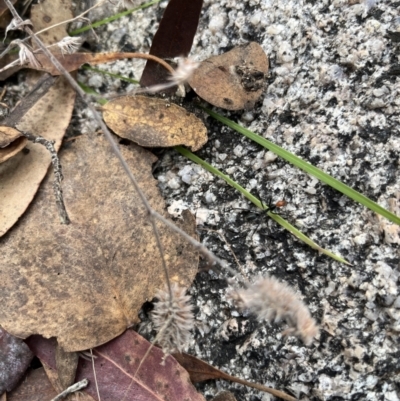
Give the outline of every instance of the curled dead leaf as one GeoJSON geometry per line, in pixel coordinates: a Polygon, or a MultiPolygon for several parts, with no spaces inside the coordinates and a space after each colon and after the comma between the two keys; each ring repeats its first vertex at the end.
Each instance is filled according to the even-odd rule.
{"type": "Polygon", "coordinates": [[[184,145],[189,147],[194,151],[199,149],[207,142],[207,130],[202,121],[193,114],[181,107],[162,99],[139,96],[132,97],[127,96],[118,98],[110,102],[103,106],[103,117],[107,125],[120,137],[131,140],[140,145],[146,147],[170,147],[180,145],[184,145]]]}
{"type": "MultiPolygon", "coordinates": [[[[150,54],[165,59],[172,59],[175,57],[185,57],[189,54],[198,25],[202,7],[203,0],[170,0],[167,5],[157,31],[153,38],[150,50],[150,54]]],[[[153,61],[148,60],[144,69],[140,81],[141,87],[148,87],[168,82],[168,73],[153,61]]],[[[166,93],[174,93],[177,88],[173,87],[163,91],[166,93]]]]}
{"type": "Polygon", "coordinates": [[[254,42],[241,46],[237,47],[227,53],[204,60],[190,78],[189,83],[198,96],[215,106],[230,110],[251,109],[262,94],[265,84],[265,77],[268,72],[268,59],[261,46],[254,42]]]}
{"type": "Polygon", "coordinates": [[[0,128],[0,148],[4,148],[11,144],[13,142],[18,138],[22,136],[21,132],[13,128],[5,126],[1,127],[0,128]]]}
{"type": "Polygon", "coordinates": [[[58,345],[56,347],[55,357],[58,375],[58,382],[60,387],[59,392],[61,392],[73,384],[76,374],[76,370],[78,363],[79,358],[78,353],[74,352],[64,352],[63,348],[58,345]]]}
{"type": "Polygon", "coordinates": [[[4,162],[16,154],[24,148],[28,140],[17,130],[13,128],[4,126],[5,127],[0,127],[0,163],[4,162]]]}

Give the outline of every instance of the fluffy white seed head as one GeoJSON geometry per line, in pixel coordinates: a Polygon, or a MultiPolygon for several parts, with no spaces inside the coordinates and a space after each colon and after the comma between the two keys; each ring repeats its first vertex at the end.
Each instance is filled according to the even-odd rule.
{"type": "Polygon", "coordinates": [[[154,326],[158,333],[156,341],[162,348],[165,353],[181,352],[187,348],[191,337],[190,331],[194,325],[194,319],[190,302],[190,297],[186,295],[186,289],[174,284],[172,286],[172,301],[167,290],[159,290],[156,295],[158,301],[155,305],[151,315],[154,326]]]}
{"type": "MultiPolygon", "coordinates": [[[[17,21],[14,17],[6,28],[5,35],[6,38],[8,31],[13,30],[24,30],[25,26],[33,26],[32,22],[28,19],[21,22],[17,21]]],[[[3,41],[4,42],[5,38],[3,41]]]]}
{"type": "Polygon", "coordinates": [[[318,333],[318,328],[307,307],[293,289],[284,283],[282,283],[273,277],[265,276],[267,277],[260,277],[256,282],[245,289],[240,289],[232,291],[230,295],[240,309],[248,309],[252,312],[257,315],[259,319],[271,322],[277,322],[284,320],[291,327],[283,332],[285,335],[292,334],[300,337],[306,345],[310,345],[313,339],[318,333]]]}
{"type": "Polygon", "coordinates": [[[18,39],[13,41],[14,43],[18,45],[20,49],[19,52],[19,59],[20,65],[23,65],[29,62],[33,67],[37,68],[41,67],[35,56],[32,50],[24,43],[20,40],[18,40],[18,39]]]}
{"type": "Polygon", "coordinates": [[[178,60],[178,66],[171,75],[168,79],[175,85],[179,85],[185,83],[189,79],[200,64],[200,63],[193,60],[189,58],[180,57],[178,60]]]}
{"type": "Polygon", "coordinates": [[[60,49],[63,55],[64,54],[71,54],[76,52],[80,47],[82,43],[82,38],[78,37],[75,37],[67,36],[57,43],[57,45],[60,49]]]}

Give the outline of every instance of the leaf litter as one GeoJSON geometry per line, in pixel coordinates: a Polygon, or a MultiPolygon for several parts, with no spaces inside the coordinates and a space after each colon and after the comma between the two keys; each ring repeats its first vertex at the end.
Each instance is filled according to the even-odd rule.
{"type": "MultiPolygon", "coordinates": [[[[0,277],[4,287],[1,294],[0,324],[13,335],[24,338],[32,334],[41,334],[46,337],[57,337],[60,345],[67,351],[83,350],[100,345],[119,335],[128,327],[138,322],[138,312],[145,301],[152,299],[157,290],[165,285],[165,278],[159,253],[147,212],[137,194],[133,192],[130,182],[103,136],[87,135],[78,138],[62,151],[60,160],[64,170],[64,198],[72,224],[60,226],[49,175],[45,180],[35,200],[23,218],[0,242],[2,253],[0,257],[0,277]]],[[[158,226],[171,281],[185,287],[190,285],[197,271],[198,253],[179,236],[163,225],[158,226]]],[[[155,157],[147,151],[132,144],[120,149],[138,181],[152,207],[161,214],[166,214],[163,200],[157,187],[157,181],[152,177],[151,170],[155,157]]],[[[188,212],[180,226],[192,236],[196,236],[194,218],[188,212]]]]}
{"type": "MultiPolygon", "coordinates": [[[[71,238],[77,238],[80,243],[84,242],[86,246],[85,249],[89,254],[96,255],[97,259],[95,257],[94,265],[94,269],[100,271],[105,265],[107,272],[102,276],[107,276],[107,273],[115,273],[115,265],[119,260],[115,261],[118,257],[118,252],[122,253],[124,257],[132,250],[126,250],[123,243],[122,245],[118,244],[115,249],[113,249],[114,241],[110,240],[112,230],[107,231],[109,232],[99,234],[95,233],[95,229],[91,230],[85,223],[82,219],[80,221],[79,217],[88,215],[89,220],[97,227],[104,225],[99,223],[100,218],[101,220],[100,214],[92,213],[87,213],[88,209],[89,208],[85,207],[80,207],[74,204],[71,208],[74,209],[74,213],[72,213],[77,220],[81,230],[69,227],[62,227],[58,233],[53,232],[54,238],[45,235],[43,240],[41,239],[38,245],[35,240],[31,240],[30,235],[33,231],[33,226],[35,225],[30,226],[29,223],[22,222],[18,225],[19,231],[25,230],[25,228],[29,228],[27,232],[29,239],[26,247],[30,250],[34,249],[36,253],[34,261],[30,266],[27,258],[22,258],[18,263],[22,262],[25,272],[29,271],[29,267],[35,265],[35,269],[38,265],[40,267],[35,271],[36,275],[36,280],[33,280],[37,287],[31,292],[36,294],[40,293],[40,289],[44,288],[47,290],[49,289],[47,285],[43,286],[43,282],[47,280],[46,274],[42,275],[44,268],[41,272],[40,266],[42,268],[45,266],[40,259],[44,258],[50,261],[50,265],[54,266],[53,260],[59,261],[58,266],[56,266],[56,270],[64,270],[64,274],[67,268],[71,270],[71,264],[73,268],[78,267],[79,262],[83,261],[82,265],[85,267],[79,266],[82,270],[90,270],[89,262],[91,258],[86,254],[82,251],[83,246],[76,246],[76,242],[73,241],[68,244],[71,238]],[[78,250],[77,255],[73,254],[73,258],[72,263],[65,263],[65,259],[64,256],[70,255],[73,253],[69,252],[73,249],[78,250]],[[50,243],[53,245],[53,249],[56,250],[55,255],[56,256],[52,255],[48,252],[46,252],[50,243]],[[67,242],[61,245],[59,245],[63,241],[67,242]],[[45,247],[43,246],[44,242],[47,242],[45,247]],[[78,214],[82,211],[82,215],[78,214]],[[44,251],[43,255],[40,251],[44,251]],[[69,248],[67,253],[66,248],[69,248]]],[[[121,294],[117,292],[122,288],[114,281],[110,287],[113,287],[114,293],[118,293],[117,297],[114,296],[114,299],[118,298],[118,295],[120,295],[119,306],[121,310],[117,311],[119,309],[113,305],[108,308],[103,305],[93,305],[87,306],[92,302],[88,301],[88,297],[83,296],[81,299],[78,297],[83,294],[79,294],[73,293],[76,297],[71,299],[78,299],[78,303],[74,305],[78,310],[73,312],[78,312],[77,316],[78,318],[74,320],[74,316],[72,316],[66,312],[66,315],[70,318],[68,324],[72,321],[72,325],[75,329],[78,328],[76,335],[74,337],[74,333],[69,333],[64,324],[64,331],[67,331],[67,335],[60,334],[61,330],[55,330],[53,322],[45,327],[43,331],[35,331],[37,332],[41,332],[45,331],[47,336],[49,336],[52,334],[48,334],[53,331],[58,332],[51,335],[56,335],[58,334],[58,338],[62,344],[67,350],[78,349],[83,349],[82,346],[86,345],[84,348],[88,348],[87,343],[93,342],[96,344],[100,344],[104,342],[104,337],[99,334],[99,331],[103,331],[106,325],[96,327],[93,337],[88,340],[83,338],[86,329],[80,330],[79,323],[79,319],[83,319],[85,323],[92,327],[92,330],[95,326],[94,322],[97,319],[92,319],[93,316],[87,317],[86,313],[79,313],[82,312],[87,312],[88,309],[92,308],[96,315],[104,316],[104,312],[113,312],[105,318],[114,323],[120,320],[125,320],[125,328],[127,320],[131,325],[133,320],[129,321],[132,316],[128,315],[127,310],[129,310],[126,293],[123,292],[127,290],[125,282],[123,286],[122,284],[123,290],[121,294]],[[81,300],[81,304],[80,305],[79,300],[81,300]],[[117,312],[115,315],[111,314],[117,312]],[[101,336],[103,339],[100,340],[101,336]]],[[[235,65],[234,73],[239,77],[239,84],[241,85],[241,89],[243,89],[253,95],[253,96],[243,96],[244,100],[239,98],[239,103],[242,102],[244,106],[239,108],[250,108],[259,97],[254,96],[257,91],[261,93],[262,89],[259,89],[262,87],[265,75],[268,70],[268,64],[264,72],[254,67],[252,60],[249,65],[244,63],[235,65]]],[[[66,291],[68,294],[68,288],[58,285],[59,284],[64,284],[56,280],[48,280],[54,284],[55,284],[55,292],[57,293],[56,297],[38,297],[42,300],[38,302],[31,296],[34,294],[28,294],[26,303],[35,306],[36,312],[39,310],[39,307],[44,308],[47,313],[48,311],[47,304],[52,304],[53,308],[65,312],[63,308],[62,302],[56,302],[59,301],[63,298],[68,298],[69,300],[71,295],[64,296],[66,291]],[[58,300],[54,299],[58,297],[58,300]]],[[[47,179],[43,189],[43,193],[39,194],[37,203],[43,207],[46,203],[48,206],[48,208],[38,220],[45,221],[51,216],[55,214],[54,209],[49,201],[48,179],[47,179]],[[46,194],[47,196],[47,202],[44,201],[46,194]]],[[[89,285],[89,291],[85,295],[95,292],[100,293],[99,289],[105,288],[109,292],[105,291],[106,295],[110,295],[110,289],[103,283],[99,284],[96,280],[100,278],[93,274],[97,277],[88,277],[89,281],[96,284],[94,286],[89,285]],[[92,281],[91,278],[96,278],[92,281]]],[[[27,335],[26,332],[36,332],[30,328],[32,325],[32,317],[29,325],[25,325],[19,321],[16,325],[18,331],[23,332],[23,336],[27,335]]],[[[12,241],[16,240],[20,244],[22,245],[22,239],[26,241],[25,237],[21,239],[18,235],[13,235],[16,233],[12,230],[5,238],[5,242],[8,246],[10,237],[12,241]]],[[[110,197],[110,194],[104,193],[105,198],[95,197],[98,202],[105,204],[110,197]]],[[[180,273],[174,275],[173,279],[181,284],[183,283],[188,285],[188,283],[181,279],[180,273]]],[[[151,248],[152,253],[153,255],[157,253],[155,246],[153,245],[146,244],[145,249],[151,248]]],[[[125,278],[130,275],[128,274],[130,273],[118,271],[116,275],[117,276],[125,278]]],[[[48,323],[54,316],[45,313],[44,323],[48,323]]],[[[86,185],[82,185],[79,189],[83,192],[91,185],[86,182],[85,181],[86,185]]],[[[87,163],[90,159],[86,159],[85,162],[80,162],[80,167],[87,171],[85,168],[87,163]]],[[[83,278],[82,272],[78,270],[72,269],[82,278],[82,282],[88,278],[83,278]]],[[[40,228],[36,227],[36,231],[42,231],[45,227],[41,221],[39,224],[40,228]]],[[[67,186],[71,196],[71,193],[76,194],[71,188],[67,186]]],[[[21,304],[23,303],[22,298],[17,299],[16,302],[21,304]]],[[[25,280],[29,281],[29,278],[25,276],[20,282],[22,282],[25,280]]],[[[36,204],[31,206],[33,210],[38,209],[36,204]]],[[[127,231],[125,233],[130,230],[134,231],[132,227],[128,228],[124,227],[127,231]]],[[[167,251],[167,259],[170,263],[170,256],[167,251]]],[[[228,103],[235,103],[230,97],[228,103]]],[[[113,274],[110,274],[111,278],[110,281],[113,281],[113,274]]],[[[8,323],[13,318],[7,317],[8,323]]],[[[118,200],[122,203],[121,198],[117,195],[118,200]]],[[[0,275],[2,272],[2,267],[0,263],[0,275]]],[[[223,102],[227,103],[226,100],[228,98],[223,98],[223,102]]],[[[115,332],[114,334],[108,339],[115,337],[115,332]]],[[[90,179],[94,178],[91,176],[88,182],[93,181],[90,179]]],[[[192,38],[190,43],[189,50],[192,42],[193,38],[192,38]]],[[[112,228],[116,228],[116,225],[112,225],[112,228]]],[[[191,252],[192,257],[195,253],[196,252],[191,252]]],[[[69,200],[74,199],[72,195],[69,200]]],[[[94,209],[97,209],[92,205],[90,206],[94,209]]],[[[247,59],[249,59],[250,55],[247,55],[247,59]]],[[[124,258],[120,256],[120,261],[124,258]]],[[[150,269],[147,273],[145,274],[150,274],[150,269]]],[[[54,225],[50,224],[53,227],[50,227],[54,229],[54,225]]],[[[103,297],[102,301],[103,300],[108,297],[103,297]]],[[[171,0],[170,4],[175,1],[171,0]]],[[[93,169],[92,165],[89,170],[93,169]]],[[[93,180],[97,183],[98,183],[96,179],[93,180]]],[[[173,139],[176,135],[172,135],[173,139]]],[[[79,138],[76,142],[80,142],[79,138]]],[[[88,147],[92,146],[88,143],[88,147]]],[[[89,202],[84,202],[86,206],[86,203],[91,203],[89,202]]],[[[132,144],[131,148],[135,147],[132,144]]],[[[82,178],[82,173],[79,177],[82,178]]],[[[71,207],[71,204],[66,206],[71,207]]],[[[197,255],[195,255],[194,258],[195,260],[197,255]]],[[[158,271],[161,271],[158,266],[158,271]]],[[[28,289],[25,285],[25,289],[28,290],[28,289]]],[[[101,181],[97,176],[96,178],[101,181]]],[[[117,238],[119,233],[116,234],[117,238]]],[[[201,2],[199,2],[201,8],[201,2]]],[[[101,167],[99,170],[103,170],[101,167]]],[[[104,171],[108,171],[105,168],[104,171]]],[[[118,239],[121,239],[121,235],[118,239]]],[[[48,271],[44,272],[48,274],[48,271]]],[[[60,275],[59,271],[57,275],[60,275]]],[[[164,279],[162,276],[162,282],[164,279]]],[[[112,300],[111,303],[115,303],[112,300]]],[[[0,323],[2,318],[0,317],[0,323]]],[[[156,146],[161,146],[159,145],[153,145],[156,146]]],[[[10,314],[12,315],[15,311],[10,314]]],[[[103,279],[105,277],[100,277],[103,279]]],[[[186,280],[189,282],[191,280],[186,280]]],[[[190,259],[190,255],[188,258],[190,259]]],[[[91,347],[94,345],[90,345],[91,347]]],[[[192,149],[196,150],[195,148],[192,149]]],[[[198,22],[198,16],[197,19],[198,22]]]]}
{"type": "MultiPolygon", "coordinates": [[[[41,137],[54,142],[54,147],[56,151],[60,148],[63,136],[70,122],[75,101],[76,94],[63,77],[57,79],[41,77],[34,86],[31,92],[1,124],[6,126],[41,137]]],[[[0,236],[4,235],[18,220],[28,207],[46,174],[52,159],[48,151],[41,144],[27,143],[25,152],[19,152],[0,165],[0,222],[0,236]]],[[[32,7],[31,18],[35,25],[35,30],[38,31],[72,16],[70,0],[48,0],[39,5],[32,7]]],[[[67,35],[66,26],[62,25],[43,34],[43,38],[47,44],[56,43],[67,35]]]]}
{"type": "MultiPolygon", "coordinates": [[[[61,76],[55,80],[48,78],[50,85],[46,85],[46,79],[39,82],[37,86],[32,90],[31,95],[24,99],[22,104],[2,123],[12,125],[20,131],[27,131],[35,135],[39,135],[54,142],[54,146],[57,151],[60,147],[62,139],[69,124],[75,100],[75,93],[61,76]],[[44,93],[40,91],[43,87],[44,93]]],[[[51,161],[51,157],[48,151],[41,145],[28,142],[25,147],[26,151],[17,153],[0,165],[0,236],[4,235],[18,220],[28,207],[35,195],[39,186],[46,174],[51,161]]]]}
{"type": "MultiPolygon", "coordinates": [[[[107,400],[131,400],[156,401],[179,400],[204,401],[203,396],[199,394],[191,383],[188,374],[172,356],[167,356],[158,348],[154,346],[133,330],[127,330],[123,335],[93,350],[94,360],[94,368],[101,398],[107,400]]],[[[39,336],[33,336],[26,341],[33,352],[49,367],[56,369],[55,360],[55,341],[43,339],[39,336]]],[[[85,378],[89,379],[89,385],[83,392],[98,400],[92,362],[80,358],[76,376],[76,382],[85,378]]]]}

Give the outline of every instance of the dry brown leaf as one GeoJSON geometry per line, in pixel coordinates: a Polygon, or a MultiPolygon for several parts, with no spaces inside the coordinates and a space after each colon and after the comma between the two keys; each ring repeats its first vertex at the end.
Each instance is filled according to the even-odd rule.
{"type": "Polygon", "coordinates": [[[28,140],[17,130],[13,128],[4,126],[0,128],[0,163],[2,163],[10,158],[16,154],[24,148],[28,140]]]}
{"type": "Polygon", "coordinates": [[[230,110],[248,109],[252,109],[264,90],[265,75],[268,73],[268,59],[261,46],[254,42],[245,45],[237,47],[227,53],[217,56],[211,57],[200,64],[188,82],[198,96],[215,106],[230,110]]]}
{"type": "MultiPolygon", "coordinates": [[[[28,142],[26,146],[27,152],[20,152],[0,165],[0,236],[4,235],[17,221],[27,208],[32,200],[51,163],[50,153],[41,145],[28,142]]],[[[71,117],[75,99],[75,93],[61,76],[52,87],[46,87],[46,94],[42,95],[32,106],[29,97],[27,98],[28,110],[21,104],[22,116],[18,108],[14,115],[10,115],[6,121],[21,131],[27,131],[35,135],[39,135],[49,140],[54,140],[56,149],[58,150],[71,117]]],[[[32,93],[37,94],[41,91],[41,83],[37,88],[33,89],[32,93]]],[[[51,85],[55,79],[49,78],[51,85]]]]}
{"type": "Polygon", "coordinates": [[[16,389],[15,389],[7,395],[7,401],[47,401],[53,399],[57,394],[52,387],[51,384],[47,378],[43,368],[38,368],[40,369],[30,370],[25,378],[16,389]]]}
{"type": "MultiPolygon", "coordinates": [[[[46,0],[39,3],[41,4],[32,5],[30,19],[33,25],[34,32],[37,32],[43,29],[58,23],[69,19],[73,17],[71,9],[71,0],[46,0]]],[[[45,45],[50,45],[58,42],[65,37],[69,36],[67,30],[67,24],[62,24],[47,31],[39,35],[39,37],[45,45]]],[[[56,69],[44,54],[37,54],[35,56],[39,63],[43,63],[44,67],[38,70],[43,71],[54,71],[56,69]]],[[[35,67],[18,65],[0,72],[0,81],[4,80],[18,71],[26,67],[36,69],[35,67]]],[[[7,54],[0,62],[0,69],[16,60],[18,56],[14,54],[7,54]]],[[[53,53],[60,52],[60,49],[53,47],[51,49],[53,53]]],[[[37,47],[34,41],[32,41],[33,48],[36,49],[37,47]]],[[[57,73],[53,75],[59,75],[59,71],[57,73]]],[[[1,6],[1,0],[0,1],[0,8],[1,6]]]]}
{"type": "Polygon", "coordinates": [[[103,117],[107,125],[118,135],[123,138],[131,140],[140,145],[146,147],[170,147],[178,145],[185,145],[189,147],[194,151],[199,149],[207,142],[207,130],[202,121],[193,114],[181,107],[167,101],[160,99],[141,96],[126,96],[115,99],[103,106],[103,117]]]}
{"type": "MultiPolygon", "coordinates": [[[[138,311],[146,300],[152,299],[157,289],[165,286],[165,279],[157,246],[147,212],[111,149],[109,143],[101,136],[85,136],[76,139],[61,153],[60,158],[64,173],[64,198],[72,224],[60,226],[53,194],[51,173],[47,178],[33,203],[21,221],[0,240],[0,281],[2,285],[0,296],[0,324],[13,335],[24,338],[32,334],[40,334],[47,338],[56,336],[60,345],[69,352],[93,348],[116,337],[128,327],[138,322],[138,311]]],[[[179,236],[163,225],[157,223],[171,280],[183,286],[189,286],[197,271],[198,253],[179,236]]],[[[155,156],[132,143],[129,147],[121,146],[121,151],[153,208],[165,215],[164,203],[151,172],[155,156]]],[[[190,214],[181,225],[190,235],[195,236],[195,220],[190,214]]]]}

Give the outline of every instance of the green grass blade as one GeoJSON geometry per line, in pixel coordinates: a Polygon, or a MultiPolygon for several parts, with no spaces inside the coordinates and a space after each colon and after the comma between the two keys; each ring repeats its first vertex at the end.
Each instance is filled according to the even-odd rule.
{"type": "Polygon", "coordinates": [[[82,69],[88,70],[90,71],[97,72],[101,74],[109,76],[113,78],[119,79],[123,81],[125,81],[132,84],[139,84],[139,81],[138,81],[134,79],[128,78],[118,74],[114,74],[104,70],[95,68],[85,65],[80,68],[82,69]]]}
{"type": "Polygon", "coordinates": [[[103,105],[109,102],[107,101],[109,100],[100,97],[100,96],[95,90],[88,86],[80,82],[78,82],[79,86],[81,87],[83,91],[89,95],[92,95],[96,97],[96,101],[100,104],[103,105]]]}
{"type": "Polygon", "coordinates": [[[342,193],[352,199],[393,222],[400,225],[400,217],[392,213],[365,196],[338,180],[314,166],[266,139],[254,133],[234,122],[208,109],[203,108],[209,115],[226,125],[266,148],[307,173],[316,177],[321,181],[342,193]]]}
{"type": "Polygon", "coordinates": [[[154,0],[149,2],[148,2],[137,7],[120,13],[114,15],[108,18],[101,20],[90,25],[87,25],[83,27],[70,32],[69,34],[72,36],[78,35],[89,30],[93,28],[96,28],[109,23],[132,13],[139,10],[147,8],[161,1],[162,0],[154,0]]]}
{"type": "Polygon", "coordinates": [[[321,247],[280,216],[270,211],[267,211],[265,206],[254,196],[244,188],[240,186],[237,182],[233,180],[228,176],[223,173],[200,158],[181,146],[174,147],[181,154],[204,168],[211,173],[223,179],[230,185],[240,192],[248,199],[260,209],[265,211],[268,216],[295,236],[314,249],[342,263],[349,264],[345,259],[321,247]]]}

